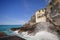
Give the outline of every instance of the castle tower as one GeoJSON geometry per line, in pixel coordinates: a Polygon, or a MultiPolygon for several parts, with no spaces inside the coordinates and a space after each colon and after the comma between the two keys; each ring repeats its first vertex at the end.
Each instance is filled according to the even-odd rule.
{"type": "Polygon", "coordinates": [[[46,22],[46,17],[44,16],[45,12],[44,8],[43,10],[38,10],[35,14],[36,20],[35,18],[36,22],[36,23],[41,22],[46,22]]]}
{"type": "Polygon", "coordinates": [[[41,10],[39,10],[35,12],[35,13],[31,18],[29,21],[30,24],[33,24],[41,22],[46,22],[46,16],[44,15],[45,13],[45,9],[41,10]]]}

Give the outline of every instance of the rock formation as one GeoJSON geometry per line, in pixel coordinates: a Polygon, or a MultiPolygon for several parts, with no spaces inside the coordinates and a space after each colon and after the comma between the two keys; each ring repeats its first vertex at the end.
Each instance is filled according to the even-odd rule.
{"type": "Polygon", "coordinates": [[[8,36],[4,33],[4,32],[0,32],[0,37],[8,36]]]}
{"type": "Polygon", "coordinates": [[[31,30],[35,28],[34,26],[36,26],[36,24],[40,23],[42,20],[40,19],[43,19],[43,23],[44,22],[48,22],[54,25],[57,32],[58,31],[60,34],[60,1],[58,0],[51,0],[51,1],[47,6],[46,8],[42,10],[38,10],[32,17],[30,21],[29,19],[29,22],[23,25],[24,26],[20,28],[20,31],[24,31],[31,30]],[[44,12],[41,12],[42,11],[44,12]],[[36,17],[37,17],[37,18],[36,19],[36,17]],[[36,20],[37,20],[37,21],[36,22],[36,20]],[[40,20],[41,20],[41,21],[40,22],[40,20]]]}
{"type": "Polygon", "coordinates": [[[45,29],[49,32],[56,34],[60,36],[60,0],[51,0],[50,2],[45,9],[40,10],[36,11],[36,12],[31,18],[28,22],[29,23],[24,24],[19,30],[19,32],[22,32],[20,33],[24,32],[28,32],[28,34],[30,34],[35,35],[38,31],[45,30],[45,29]],[[48,27],[48,25],[49,25],[49,26],[48,27]]]}
{"type": "Polygon", "coordinates": [[[54,25],[56,26],[54,27],[58,28],[56,29],[60,31],[60,0],[51,0],[51,1],[46,8],[46,12],[48,20],[54,25]]]}
{"type": "Polygon", "coordinates": [[[14,36],[13,36],[8,36],[4,37],[1,37],[0,40],[26,40],[21,38],[20,37],[14,36]]]}
{"type": "MultiPolygon", "coordinates": [[[[48,32],[52,32],[50,33],[54,34],[58,36],[60,36],[60,0],[51,0],[50,2],[45,9],[40,10],[36,11],[36,12],[31,18],[28,22],[29,23],[24,24],[19,30],[19,33],[26,32],[28,33],[29,36],[29,34],[34,35],[38,32],[42,30],[46,31],[45,30],[48,32]]],[[[60,37],[59,37],[59,38],[60,38],[60,37]]]]}

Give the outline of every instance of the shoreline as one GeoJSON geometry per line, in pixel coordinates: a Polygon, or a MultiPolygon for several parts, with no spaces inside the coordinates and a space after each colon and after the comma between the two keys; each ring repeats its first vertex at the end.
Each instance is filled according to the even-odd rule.
{"type": "Polygon", "coordinates": [[[15,35],[10,36],[5,34],[4,32],[0,32],[0,40],[26,40],[22,38],[15,35]]]}

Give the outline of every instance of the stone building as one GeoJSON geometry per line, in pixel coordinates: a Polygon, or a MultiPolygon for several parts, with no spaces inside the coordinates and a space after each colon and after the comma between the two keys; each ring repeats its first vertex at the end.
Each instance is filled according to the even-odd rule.
{"type": "Polygon", "coordinates": [[[35,18],[36,22],[36,23],[41,22],[46,22],[46,17],[44,16],[45,12],[44,8],[43,10],[38,10],[35,14],[36,20],[35,18]]]}
{"type": "Polygon", "coordinates": [[[46,17],[44,16],[45,12],[45,9],[41,9],[43,10],[39,10],[35,12],[35,13],[31,18],[29,22],[30,23],[34,23],[32,24],[42,22],[46,22],[46,17]]]}

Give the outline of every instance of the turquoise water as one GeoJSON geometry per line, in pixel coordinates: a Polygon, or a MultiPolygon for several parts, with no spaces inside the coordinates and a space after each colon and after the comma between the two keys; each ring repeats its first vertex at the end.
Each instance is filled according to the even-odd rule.
{"type": "Polygon", "coordinates": [[[20,25],[0,25],[0,32],[3,32],[7,34],[8,35],[12,35],[14,33],[9,29],[14,28],[20,28],[22,26],[20,25]]]}

